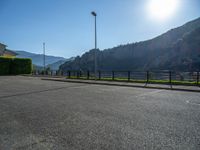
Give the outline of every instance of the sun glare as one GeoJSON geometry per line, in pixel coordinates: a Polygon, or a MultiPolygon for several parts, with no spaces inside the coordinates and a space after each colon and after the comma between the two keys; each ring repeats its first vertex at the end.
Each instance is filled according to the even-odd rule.
{"type": "Polygon", "coordinates": [[[174,15],[178,8],[179,4],[179,0],[149,0],[149,2],[147,6],[149,16],[153,19],[156,20],[160,21],[164,21],[168,19],[174,15]]]}

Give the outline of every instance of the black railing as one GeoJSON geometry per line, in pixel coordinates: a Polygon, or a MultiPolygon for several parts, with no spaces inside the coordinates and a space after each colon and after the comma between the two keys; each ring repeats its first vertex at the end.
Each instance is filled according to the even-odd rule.
{"type": "MultiPolygon", "coordinates": [[[[101,71],[99,70],[96,75],[96,79],[101,80],[121,81],[137,82],[150,83],[155,83],[172,84],[176,84],[195,85],[199,85],[199,79],[200,73],[196,71],[187,72],[167,71],[101,71]]],[[[32,73],[35,75],[41,75],[60,76],[65,76],[70,79],[75,79],[73,78],[80,79],[95,79],[95,73],[91,71],[80,71],[74,70],[64,71],[66,72],[60,71],[53,70],[49,71],[45,71],[47,72],[40,71],[36,71],[32,73]]]]}
{"type": "Polygon", "coordinates": [[[42,75],[55,76],[66,76],[66,73],[65,75],[63,71],[53,70],[44,71],[42,70],[35,70],[31,73],[34,75],[42,75]]]}

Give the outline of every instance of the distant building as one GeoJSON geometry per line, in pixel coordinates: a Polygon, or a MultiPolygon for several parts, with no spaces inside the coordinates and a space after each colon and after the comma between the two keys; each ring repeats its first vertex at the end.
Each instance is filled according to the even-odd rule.
{"type": "Polygon", "coordinates": [[[10,57],[14,57],[18,54],[16,52],[6,49],[7,46],[4,44],[0,43],[0,56],[10,57]]]}
{"type": "Polygon", "coordinates": [[[1,43],[0,44],[0,56],[2,56],[6,48],[6,45],[5,45],[1,43]]]}

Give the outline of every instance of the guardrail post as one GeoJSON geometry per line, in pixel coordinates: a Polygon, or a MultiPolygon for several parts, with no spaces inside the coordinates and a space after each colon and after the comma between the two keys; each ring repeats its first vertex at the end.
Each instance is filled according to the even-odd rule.
{"type": "Polygon", "coordinates": [[[68,78],[71,78],[71,71],[68,71],[68,78]]]}
{"type": "Polygon", "coordinates": [[[113,81],[115,77],[114,76],[114,71],[112,71],[112,79],[113,81]]]}
{"type": "Polygon", "coordinates": [[[99,80],[101,80],[101,71],[97,72],[99,73],[99,80]]]}
{"type": "Polygon", "coordinates": [[[169,71],[169,80],[170,86],[172,83],[172,73],[173,72],[169,71]]]}
{"type": "Polygon", "coordinates": [[[147,71],[146,74],[146,81],[148,84],[149,80],[149,71],[147,71]]]}
{"type": "Polygon", "coordinates": [[[199,70],[197,73],[197,85],[199,85],[199,70]]]}
{"type": "Polygon", "coordinates": [[[87,71],[87,79],[91,78],[90,77],[90,73],[91,72],[87,71]]]}
{"type": "Polygon", "coordinates": [[[80,70],[79,73],[80,77],[82,77],[82,72],[80,70]]]}
{"type": "Polygon", "coordinates": [[[77,79],[79,78],[79,71],[76,71],[77,79]]]}
{"type": "Polygon", "coordinates": [[[130,81],[130,73],[132,72],[128,71],[128,81],[130,81]]]}

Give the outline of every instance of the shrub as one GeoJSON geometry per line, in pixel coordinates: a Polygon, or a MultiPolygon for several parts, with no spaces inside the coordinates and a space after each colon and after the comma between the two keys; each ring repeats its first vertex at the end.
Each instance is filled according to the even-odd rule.
{"type": "Polygon", "coordinates": [[[30,74],[32,71],[32,63],[31,59],[23,58],[15,58],[13,59],[12,60],[10,69],[10,73],[13,75],[24,74],[30,74]]]}
{"type": "Polygon", "coordinates": [[[32,63],[31,59],[23,58],[10,58],[0,57],[0,75],[13,75],[26,74],[30,74],[32,71],[32,63]]]}
{"type": "Polygon", "coordinates": [[[9,58],[0,57],[0,75],[6,75],[10,74],[10,65],[12,60],[13,59],[9,58]]]}

